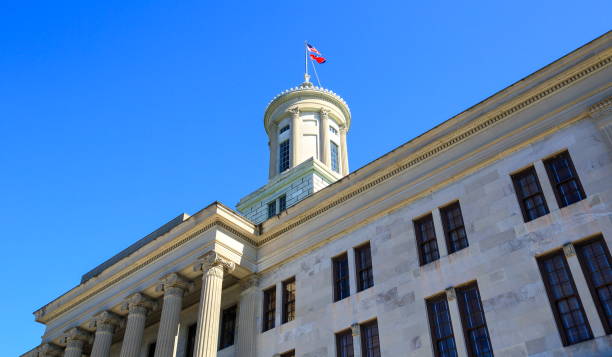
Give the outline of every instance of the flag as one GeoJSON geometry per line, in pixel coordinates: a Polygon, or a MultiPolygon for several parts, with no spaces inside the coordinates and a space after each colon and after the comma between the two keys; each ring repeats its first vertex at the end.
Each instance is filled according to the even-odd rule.
{"type": "Polygon", "coordinates": [[[308,50],[308,51],[319,54],[321,53],[313,46],[307,43],[306,45],[308,50]]]}
{"type": "Polygon", "coordinates": [[[323,57],[317,56],[313,54],[309,54],[310,58],[314,60],[318,63],[321,64],[326,62],[326,59],[323,57]]]}

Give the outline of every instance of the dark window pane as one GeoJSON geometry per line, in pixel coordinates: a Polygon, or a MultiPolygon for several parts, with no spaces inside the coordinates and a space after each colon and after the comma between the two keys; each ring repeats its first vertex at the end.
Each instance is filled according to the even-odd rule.
{"type": "Polygon", "coordinates": [[[156,345],[155,341],[148,346],[147,355],[147,357],[154,357],[155,353],[156,345]]]}
{"type": "Polygon", "coordinates": [[[290,147],[289,143],[291,142],[289,140],[285,140],[280,144],[279,149],[279,173],[281,173],[289,169],[290,163],[290,158],[289,153],[290,147]]]}
{"type": "Polygon", "coordinates": [[[440,210],[449,254],[467,247],[468,243],[459,201],[440,210]]]}
{"type": "Polygon", "coordinates": [[[290,126],[289,128],[289,125],[285,125],[287,126],[283,126],[280,130],[279,133],[281,134],[289,130],[290,126]]]}
{"type": "Polygon", "coordinates": [[[424,265],[431,262],[439,259],[439,255],[435,232],[432,215],[430,214],[414,222],[419,256],[420,265],[424,265]]]}
{"type": "Polygon", "coordinates": [[[354,357],[353,341],[353,337],[350,329],[349,329],[336,334],[336,343],[337,357],[354,357]]]}
{"type": "Polygon", "coordinates": [[[295,350],[292,350],[281,354],[280,357],[295,357],[295,350]]]}
{"type": "Polygon", "coordinates": [[[602,236],[593,239],[579,245],[576,248],[580,262],[592,295],[597,307],[601,319],[607,334],[612,334],[612,260],[607,246],[602,236]]]}
{"type": "Polygon", "coordinates": [[[357,276],[357,291],[361,291],[371,287],[374,285],[373,273],[370,244],[368,243],[355,249],[356,270],[357,276]]]}
{"type": "Polygon", "coordinates": [[[479,291],[475,282],[470,285],[456,289],[456,293],[464,331],[464,336],[469,356],[478,357],[493,357],[493,352],[487,327],[479,291]]]}
{"type": "Polygon", "coordinates": [[[332,259],[333,266],[334,284],[334,301],[338,301],[344,299],[350,295],[349,283],[349,274],[348,257],[346,253],[332,259]]]}
{"type": "Polygon", "coordinates": [[[581,200],[586,197],[577,174],[574,166],[568,152],[566,151],[551,158],[544,161],[551,184],[553,187],[559,207],[564,207],[581,200]]]}
{"type": "Polygon", "coordinates": [[[332,170],[336,172],[339,172],[339,166],[338,149],[338,145],[332,141],[330,141],[330,146],[331,166],[332,170]]]}
{"type": "Polygon", "coordinates": [[[285,210],[286,210],[286,195],[283,195],[278,198],[279,203],[279,213],[285,210]]]}
{"type": "Polygon", "coordinates": [[[236,321],[236,306],[233,306],[222,311],[222,316],[220,338],[219,349],[225,348],[234,344],[234,340],[236,321]]]}
{"type": "Polygon", "coordinates": [[[562,251],[538,259],[541,272],[544,281],[551,305],[562,339],[564,345],[569,345],[593,338],[590,328],[586,319],[585,313],[578,295],[568,266],[564,255],[562,251]]]}
{"type": "Polygon", "coordinates": [[[513,181],[518,200],[525,222],[527,222],[549,213],[549,211],[540,185],[534,168],[530,167],[512,176],[513,181]]]}
{"type": "Polygon", "coordinates": [[[185,357],[193,357],[195,346],[195,341],[197,329],[197,324],[193,324],[189,326],[188,331],[187,340],[186,353],[185,357]]]}
{"type": "Polygon", "coordinates": [[[434,351],[434,355],[437,357],[453,357],[457,356],[455,342],[450,315],[447,300],[445,294],[427,301],[427,308],[430,324],[431,334],[434,351]]]}
{"type": "Polygon", "coordinates": [[[362,354],[363,357],[381,357],[380,348],[379,334],[378,330],[377,321],[373,321],[368,323],[360,325],[361,330],[361,334],[362,354]]]}
{"type": "Polygon", "coordinates": [[[274,217],[276,214],[276,201],[273,201],[268,203],[268,218],[274,217]]]}
{"type": "Polygon", "coordinates": [[[272,287],[264,291],[263,312],[263,331],[266,331],[275,327],[276,300],[276,287],[272,287]]]}
{"type": "Polygon", "coordinates": [[[285,323],[291,321],[295,319],[295,312],[296,290],[296,285],[295,278],[293,278],[284,282],[283,283],[283,317],[282,321],[285,323]]]}

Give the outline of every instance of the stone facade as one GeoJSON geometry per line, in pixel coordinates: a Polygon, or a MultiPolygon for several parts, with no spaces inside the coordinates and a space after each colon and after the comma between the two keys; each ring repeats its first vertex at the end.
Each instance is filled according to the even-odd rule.
{"type": "Polygon", "coordinates": [[[268,185],[240,201],[255,212],[283,192],[283,186],[298,192],[289,210],[258,224],[216,202],[117,259],[90,278],[35,312],[36,320],[47,326],[41,345],[25,355],[42,356],[89,354],[93,345],[99,356],[147,356],[152,343],[163,343],[167,356],[185,357],[190,347],[197,356],[275,356],[293,350],[297,356],[336,356],[336,333],[348,330],[354,342],[356,356],[362,356],[360,346],[364,322],[377,321],[381,356],[434,356],[427,300],[440,295],[446,300],[458,356],[469,356],[470,347],[462,320],[461,293],[467,284],[476,283],[494,356],[612,356],[612,338],[601,315],[577,250],[585,240],[601,236],[608,248],[612,243],[612,139],[609,131],[612,115],[612,34],[608,33],[347,176],[331,182],[309,170],[317,166],[316,157],[293,167],[286,175],[303,175],[289,185],[282,183],[283,175],[273,175],[268,185]],[[572,277],[592,338],[578,343],[564,343],[537,261],[551,252],[561,254],[572,277]],[[561,208],[544,162],[562,152],[569,153],[586,197],[561,208]],[[525,221],[512,176],[531,166],[536,174],[549,211],[535,219],[525,221]],[[449,253],[442,216],[446,206],[459,201],[468,247],[449,253]],[[431,213],[439,258],[422,265],[414,221],[431,213]],[[349,297],[334,302],[333,258],[345,254],[348,262],[349,297]],[[356,257],[364,243],[370,243],[373,285],[359,292],[356,257]],[[237,306],[233,344],[219,350],[221,312],[232,306],[237,306]],[[295,318],[285,323],[283,290],[290,279],[295,280],[295,318]],[[276,287],[274,314],[264,309],[264,291],[276,287]],[[264,331],[263,320],[273,319],[275,326],[264,331]]]}

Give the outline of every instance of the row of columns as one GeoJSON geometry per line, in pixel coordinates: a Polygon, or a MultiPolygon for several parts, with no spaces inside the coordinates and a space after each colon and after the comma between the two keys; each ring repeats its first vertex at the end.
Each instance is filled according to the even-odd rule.
{"type": "MultiPolygon", "coordinates": [[[[50,356],[81,357],[86,344],[93,343],[90,357],[109,357],[114,333],[118,327],[125,325],[125,331],[119,357],[138,357],[141,351],[147,315],[158,307],[157,301],[139,292],[126,297],[121,309],[128,313],[126,318],[109,311],[103,311],[94,316],[87,327],[96,331],[94,335],[83,329],[76,327],[67,330],[62,338],[65,349],[53,344],[45,344],[39,347],[32,356],[43,357],[50,356]]],[[[234,270],[235,264],[212,251],[201,257],[194,266],[194,270],[202,272],[202,286],[198,311],[197,327],[194,357],[206,357],[216,355],[219,333],[218,329],[221,306],[222,285],[224,275],[234,270]]],[[[171,273],[160,280],[155,290],[163,292],[162,307],[154,357],[169,357],[173,355],[178,331],[184,293],[193,290],[194,283],[177,273],[171,273]]],[[[238,356],[250,356],[255,343],[257,296],[257,278],[253,276],[241,281],[243,289],[241,295],[238,326],[238,356]]]]}

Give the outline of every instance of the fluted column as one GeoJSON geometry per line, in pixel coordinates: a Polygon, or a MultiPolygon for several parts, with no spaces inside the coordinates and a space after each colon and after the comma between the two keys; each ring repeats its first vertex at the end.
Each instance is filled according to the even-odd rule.
{"type": "Polygon", "coordinates": [[[353,356],[356,357],[361,357],[361,342],[360,329],[360,325],[357,323],[355,323],[351,325],[351,331],[353,339],[353,356]]]}
{"type": "Polygon", "coordinates": [[[249,357],[253,355],[256,350],[256,336],[258,332],[256,320],[257,310],[259,305],[258,300],[259,293],[258,286],[258,277],[255,275],[251,275],[240,282],[242,289],[240,296],[238,318],[238,323],[236,353],[236,357],[249,357]]]}
{"type": "Polygon", "coordinates": [[[85,344],[89,341],[91,337],[90,333],[77,327],[67,330],[62,338],[66,346],[64,352],[64,357],[81,357],[85,344]]]}
{"type": "Polygon", "coordinates": [[[346,141],[347,130],[345,126],[341,126],[340,129],[340,134],[341,158],[342,166],[341,171],[343,176],[344,176],[348,175],[349,171],[348,161],[347,146],[347,139],[346,141]]]}
{"type": "Polygon", "coordinates": [[[138,357],[141,348],[147,314],[156,306],[155,302],[150,298],[140,293],[135,293],[127,298],[123,304],[122,309],[128,311],[128,314],[124,337],[120,353],[120,357],[138,357]]]}
{"type": "Polygon", "coordinates": [[[301,134],[300,112],[299,107],[295,106],[288,109],[288,111],[291,116],[291,152],[292,161],[289,167],[295,167],[299,163],[301,144],[301,134]]]}
{"type": "Polygon", "coordinates": [[[90,328],[95,329],[94,341],[91,353],[91,357],[110,357],[110,350],[112,343],[113,335],[117,326],[121,323],[123,319],[114,313],[108,311],[104,311],[94,316],[94,318],[90,323],[90,328]]]}
{"type": "Polygon", "coordinates": [[[224,273],[233,271],[235,266],[234,263],[222,257],[214,251],[210,251],[203,256],[194,267],[195,270],[203,272],[200,300],[198,312],[198,318],[194,353],[194,357],[209,357],[216,356],[218,343],[219,325],[219,321],[221,305],[222,285],[224,273]]]}
{"type": "Polygon", "coordinates": [[[271,124],[269,128],[270,134],[270,139],[269,143],[270,155],[269,180],[270,179],[277,175],[278,169],[278,137],[279,133],[277,124],[271,124]]]}
{"type": "Polygon", "coordinates": [[[329,131],[329,109],[321,108],[320,111],[320,135],[321,149],[320,153],[321,157],[321,161],[327,166],[331,169],[330,158],[330,154],[329,131]]]}
{"type": "Polygon", "coordinates": [[[156,290],[164,292],[163,303],[155,350],[155,357],[169,357],[173,355],[175,341],[179,326],[180,315],[182,308],[182,301],[184,293],[192,287],[192,283],[177,273],[172,273],[161,279],[160,283],[156,290]]]}

